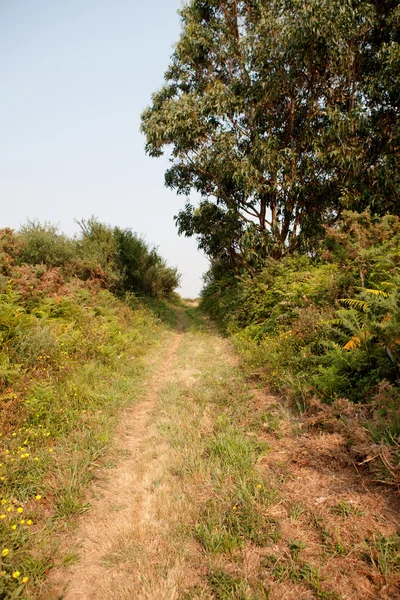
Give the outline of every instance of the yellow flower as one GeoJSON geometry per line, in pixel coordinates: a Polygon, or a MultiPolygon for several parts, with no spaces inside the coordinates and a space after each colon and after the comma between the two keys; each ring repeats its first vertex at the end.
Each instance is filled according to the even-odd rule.
{"type": "Polygon", "coordinates": [[[0,519],[5,519],[6,517],[6,515],[5,514],[1,514],[0,517],[0,519]]]}
{"type": "Polygon", "coordinates": [[[235,506],[233,506],[233,510],[237,510],[237,507],[235,506]]]}
{"type": "Polygon", "coordinates": [[[28,521],[26,522],[28,526],[31,526],[32,524],[32,520],[28,519],[30,520],[26,520],[28,521]]]}
{"type": "Polygon", "coordinates": [[[1,553],[2,558],[3,557],[6,557],[9,553],[9,549],[5,548],[4,548],[1,553]]]}
{"type": "Polygon", "coordinates": [[[29,578],[27,577],[23,577],[22,582],[25,583],[27,582],[29,578]]]}
{"type": "Polygon", "coordinates": [[[13,572],[12,576],[14,579],[18,579],[20,577],[21,573],[18,571],[14,571],[16,572],[13,572]]]}
{"type": "Polygon", "coordinates": [[[23,508],[22,507],[18,507],[17,510],[18,513],[22,513],[23,512],[23,508]]]}
{"type": "Polygon", "coordinates": [[[262,489],[262,485],[260,484],[258,484],[257,487],[258,489],[262,489]]]}
{"type": "Polygon", "coordinates": [[[11,527],[12,530],[16,530],[16,526],[17,528],[16,524],[13,524],[11,527]]]}
{"type": "Polygon", "coordinates": [[[22,525],[25,524],[25,520],[23,519],[21,520],[20,521],[21,526],[22,525]]]}
{"type": "Polygon", "coordinates": [[[13,506],[11,506],[7,508],[7,512],[12,512],[13,510],[13,506]]]}
{"type": "Polygon", "coordinates": [[[7,500],[6,499],[2,499],[1,502],[2,506],[3,505],[7,504],[7,500]]]}
{"type": "Polygon", "coordinates": [[[52,450],[54,449],[50,448],[48,450],[50,453],[54,451],[52,450]]]}
{"type": "Polygon", "coordinates": [[[38,495],[35,496],[36,501],[37,500],[39,500],[43,497],[42,496],[38,494],[38,495]]]}

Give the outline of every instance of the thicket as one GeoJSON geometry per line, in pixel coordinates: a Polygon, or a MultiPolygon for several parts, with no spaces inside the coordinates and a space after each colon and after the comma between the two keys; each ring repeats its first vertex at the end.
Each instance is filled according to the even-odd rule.
{"type": "Polygon", "coordinates": [[[148,296],[153,307],[162,298],[171,295],[179,280],[176,270],[168,267],[157,251],[130,231],[109,227],[91,219],[81,223],[81,233],[73,240],[62,234],[53,225],[28,222],[18,233],[6,228],[0,231],[0,560],[0,596],[2,600],[26,597],[25,588],[41,578],[51,565],[55,547],[55,532],[60,523],[87,508],[83,500],[83,491],[110,438],[120,406],[133,400],[139,374],[143,368],[143,357],[159,337],[158,319],[146,308],[148,296]]]}
{"type": "Polygon", "coordinates": [[[393,472],[386,474],[398,482],[400,426],[400,219],[392,215],[380,217],[365,213],[346,212],[335,227],[327,229],[325,241],[315,255],[291,255],[279,260],[268,259],[264,267],[256,276],[227,274],[216,265],[207,276],[202,296],[202,305],[232,337],[236,346],[244,357],[252,372],[262,376],[271,388],[294,400],[303,412],[316,405],[316,400],[332,406],[338,421],[346,421],[346,407],[343,400],[357,406],[362,425],[368,429],[377,443],[386,442],[392,445],[395,463],[386,467],[393,472]]]}
{"type": "MultiPolygon", "coordinates": [[[[113,228],[98,221],[94,218],[79,221],[80,233],[72,239],[59,232],[55,226],[47,223],[28,222],[17,234],[5,229],[1,234],[5,244],[3,260],[10,268],[14,267],[14,285],[22,287],[22,280],[26,279],[27,285],[43,278],[53,277],[64,284],[72,279],[83,281],[88,285],[94,284],[120,295],[128,292],[155,297],[169,297],[179,285],[180,277],[176,269],[168,266],[164,258],[142,238],[128,229],[113,228]]],[[[10,273],[3,266],[4,275],[10,273]]]]}

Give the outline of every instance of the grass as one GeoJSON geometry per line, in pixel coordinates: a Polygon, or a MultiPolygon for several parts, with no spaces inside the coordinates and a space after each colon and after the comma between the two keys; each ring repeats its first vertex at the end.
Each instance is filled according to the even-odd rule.
{"type": "MultiPolygon", "coordinates": [[[[269,446],[257,437],[247,434],[245,423],[251,412],[251,392],[243,376],[235,365],[226,362],[225,341],[211,332],[199,315],[191,309],[185,311],[184,331],[186,332],[179,351],[177,375],[178,381],[166,387],[161,397],[158,432],[178,451],[178,459],[170,471],[184,486],[199,482],[199,488],[193,511],[194,526],[186,532],[186,536],[193,537],[209,558],[211,570],[205,587],[201,593],[196,586],[182,597],[189,598],[212,598],[249,600],[255,598],[250,584],[226,570],[217,568],[220,558],[235,556],[250,544],[261,548],[276,543],[280,537],[280,529],[276,519],[266,515],[267,508],[279,502],[279,494],[272,481],[265,478],[260,471],[259,462],[268,452],[269,446]]],[[[267,597],[264,592],[258,591],[257,599],[267,597]]]]}
{"type": "Polygon", "coordinates": [[[386,576],[391,573],[400,573],[400,537],[396,534],[389,536],[385,536],[381,534],[375,534],[370,541],[366,541],[367,555],[369,559],[374,566],[382,575],[386,576]]]}
{"type": "Polygon", "coordinates": [[[291,522],[295,522],[299,520],[302,514],[306,512],[306,509],[302,503],[298,502],[293,502],[290,507],[288,515],[291,522]]]}
{"type": "MultiPolygon", "coordinates": [[[[350,581],[366,571],[371,580],[390,583],[399,570],[399,537],[377,532],[375,525],[368,539],[355,537],[364,515],[362,503],[336,498],[335,504],[315,504],[315,499],[295,473],[290,461],[284,452],[289,430],[283,412],[257,406],[246,376],[234,362],[228,341],[215,334],[194,307],[172,306],[182,324],[179,349],[156,391],[156,407],[152,413],[152,434],[138,458],[139,494],[145,494],[146,521],[141,522],[135,505],[135,520],[119,538],[112,541],[101,562],[110,574],[114,568],[134,581],[130,597],[164,597],[167,584],[178,590],[180,600],[275,600],[287,592],[287,598],[308,597],[323,600],[337,600],[350,581]],[[280,452],[274,455],[274,444],[280,445],[280,452]],[[300,484],[302,493],[295,493],[300,484]]],[[[89,509],[83,492],[96,475],[98,464],[111,468],[119,460],[108,449],[120,408],[128,404],[145,389],[146,378],[142,364],[152,344],[162,336],[166,347],[179,321],[171,319],[165,328],[153,313],[138,307],[123,326],[112,312],[122,310],[118,303],[111,312],[107,306],[98,307],[98,314],[109,314],[110,338],[103,332],[98,343],[108,348],[93,348],[87,361],[71,359],[71,347],[66,346],[70,364],[60,378],[35,378],[26,391],[30,431],[8,428],[7,445],[17,470],[11,479],[13,494],[21,487],[18,496],[6,497],[4,524],[10,525],[18,507],[23,508],[24,525],[18,528],[7,573],[16,568],[33,581],[40,581],[54,559],[56,532],[73,524],[76,515],[89,509]],[[30,453],[29,461],[20,455],[30,453]]],[[[130,500],[116,496],[109,509],[120,518],[130,500]]],[[[64,565],[74,564],[76,556],[72,550],[60,558],[64,565]]],[[[299,439],[297,433],[293,447],[295,454],[299,439]]],[[[80,338],[70,331],[71,339],[80,338]]]]}
{"type": "Polygon", "coordinates": [[[0,414],[2,430],[2,448],[0,452],[0,474],[2,513],[0,520],[1,587],[0,597],[5,600],[18,597],[40,580],[51,564],[56,545],[56,532],[77,515],[89,510],[90,506],[83,498],[87,487],[95,475],[96,468],[104,458],[117,422],[120,408],[134,401],[139,392],[140,376],[144,372],[143,359],[164,333],[151,312],[139,305],[133,310],[107,292],[91,293],[87,290],[80,290],[71,298],[45,299],[36,311],[37,316],[21,312],[17,298],[8,298],[8,304],[20,310],[17,333],[3,349],[11,359],[17,350],[21,366],[14,371],[1,395],[3,410],[0,414]]]}
{"type": "Polygon", "coordinates": [[[210,574],[208,578],[211,590],[212,590],[218,600],[252,600],[253,596],[250,596],[249,592],[249,588],[243,580],[234,577],[228,573],[222,570],[216,570],[210,574]]]}
{"type": "Polygon", "coordinates": [[[367,556],[358,536],[359,520],[365,515],[358,502],[338,498],[333,506],[314,506],[303,483],[304,502],[283,490],[294,487],[296,481],[290,461],[279,453],[277,458],[269,461],[271,433],[275,434],[276,444],[285,443],[288,436],[298,439],[302,432],[293,429],[293,414],[289,415],[268,400],[267,409],[254,400],[245,373],[229,361],[229,342],[213,335],[212,331],[198,326],[186,313],[186,328],[179,354],[174,381],[164,390],[159,409],[159,432],[175,449],[177,458],[170,471],[191,499],[191,512],[185,518],[194,525],[183,532],[183,539],[195,539],[201,558],[196,557],[207,570],[200,583],[182,592],[182,599],[262,600],[266,598],[278,598],[285,592],[289,599],[303,596],[326,600],[340,600],[348,586],[348,579],[359,576],[353,565],[360,565],[360,574],[365,568],[365,560],[369,561],[372,572],[377,571],[390,578],[397,568],[395,539],[376,537],[367,541],[369,552],[367,556]],[[268,469],[262,466],[268,460],[268,469]]]}
{"type": "Polygon", "coordinates": [[[302,544],[299,549],[298,541],[295,544],[296,551],[293,555],[293,541],[291,547],[292,558],[285,561],[278,561],[275,556],[270,556],[265,564],[274,578],[281,582],[288,580],[295,584],[304,584],[313,592],[314,596],[320,600],[341,600],[340,596],[332,590],[324,589],[320,571],[319,569],[310,563],[298,560],[300,550],[304,548],[302,544]]]}
{"type": "Polygon", "coordinates": [[[339,500],[332,509],[332,512],[337,515],[342,517],[357,516],[361,516],[364,514],[359,508],[359,507],[345,500],[339,500]]]}

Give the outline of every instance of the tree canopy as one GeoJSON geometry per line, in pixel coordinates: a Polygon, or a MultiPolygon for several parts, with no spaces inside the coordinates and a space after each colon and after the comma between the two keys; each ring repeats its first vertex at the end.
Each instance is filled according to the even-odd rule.
{"type": "Polygon", "coordinates": [[[165,175],[166,185],[184,196],[195,190],[203,196],[199,208],[188,203],[176,218],[180,233],[200,236],[200,244],[210,256],[224,256],[235,265],[244,260],[243,245],[247,247],[247,257],[261,249],[274,257],[307,246],[346,209],[399,213],[400,187],[399,168],[400,130],[399,124],[400,10],[398,0],[191,0],[181,9],[182,31],[166,74],[164,86],[152,96],[152,104],[142,114],[142,130],[146,137],[146,150],[152,157],[168,153],[171,164],[165,175]]]}

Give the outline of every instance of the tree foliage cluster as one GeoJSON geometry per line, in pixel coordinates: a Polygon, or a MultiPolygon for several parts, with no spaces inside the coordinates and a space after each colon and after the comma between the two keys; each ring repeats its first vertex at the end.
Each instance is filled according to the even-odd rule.
{"type": "Polygon", "coordinates": [[[324,225],[333,225],[343,210],[370,211],[375,214],[399,214],[400,96],[398,81],[400,72],[400,8],[397,0],[191,0],[181,9],[182,31],[165,77],[165,85],[153,95],[152,104],[142,115],[142,129],[146,137],[146,150],[152,157],[168,152],[171,164],[165,175],[167,185],[184,196],[195,190],[202,196],[198,207],[189,204],[176,216],[180,234],[198,235],[199,245],[212,260],[221,260],[237,271],[258,269],[266,256],[279,257],[297,250],[313,250],[324,235],[324,225]]]}

